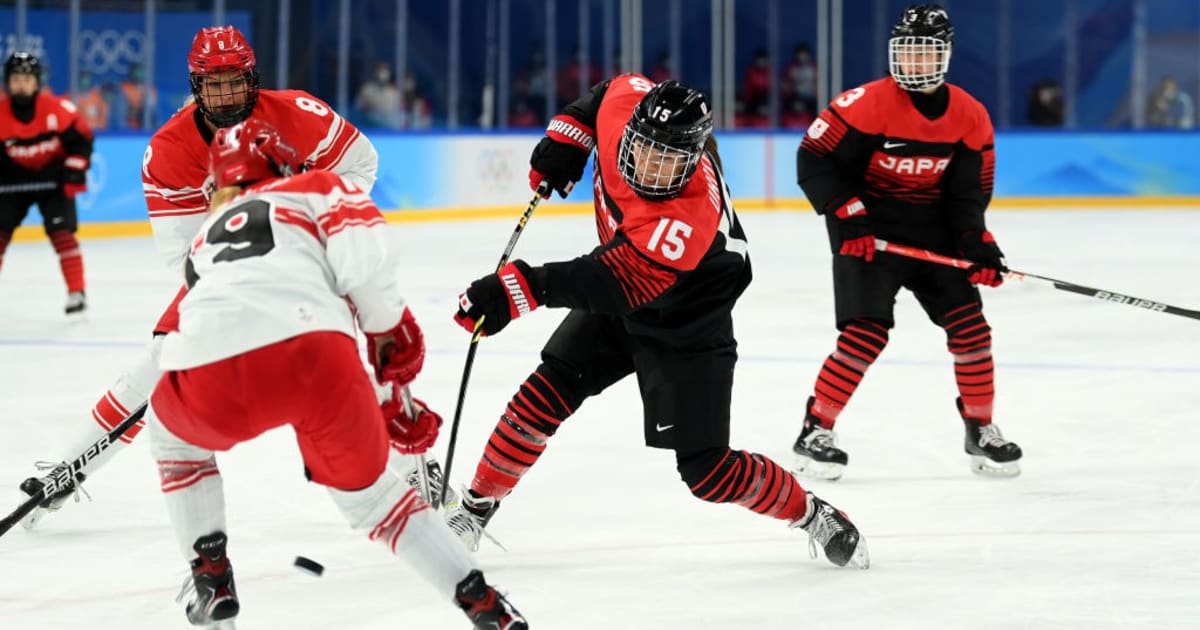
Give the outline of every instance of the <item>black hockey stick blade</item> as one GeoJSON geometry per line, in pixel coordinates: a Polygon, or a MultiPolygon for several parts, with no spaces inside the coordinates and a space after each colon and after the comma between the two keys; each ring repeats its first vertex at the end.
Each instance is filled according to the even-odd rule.
{"type": "Polygon", "coordinates": [[[142,419],[146,411],[147,403],[144,402],[128,417],[94,443],[67,466],[56,470],[42,479],[43,485],[41,491],[23,502],[15,511],[0,520],[0,536],[4,535],[48,497],[71,485],[78,477],[79,472],[93,459],[106,450],[129,429],[142,419]]]}
{"type": "Polygon", "coordinates": [[[1167,304],[1152,300],[1112,292],[1056,279],[1018,271],[1009,271],[1005,276],[1020,279],[1034,279],[1050,285],[1059,290],[1074,293],[1107,302],[1126,305],[1156,312],[1160,312],[1200,320],[1200,310],[1193,310],[1167,304]]]}

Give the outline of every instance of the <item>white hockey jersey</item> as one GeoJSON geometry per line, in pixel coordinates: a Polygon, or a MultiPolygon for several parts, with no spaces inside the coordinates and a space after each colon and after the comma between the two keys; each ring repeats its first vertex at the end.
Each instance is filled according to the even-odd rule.
{"type": "MultiPolygon", "coordinates": [[[[188,246],[205,218],[212,180],[209,174],[209,146],[213,138],[195,104],[190,104],[180,110],[153,135],[143,158],[142,174],[143,190],[157,247],[169,268],[178,273],[188,253],[188,246]]],[[[252,116],[265,120],[275,127],[311,169],[329,170],[344,176],[368,194],[375,181],[378,162],[377,152],[367,138],[326,104],[309,93],[298,90],[260,90],[252,116]]]]}
{"type": "Polygon", "coordinates": [[[364,191],[345,178],[327,171],[311,171],[293,177],[275,179],[252,186],[232,201],[208,215],[192,241],[184,272],[190,289],[179,305],[180,329],[165,336],[158,365],[162,370],[179,370],[207,364],[312,331],[336,331],[355,338],[354,311],[362,330],[369,332],[387,331],[397,324],[406,305],[398,288],[397,274],[388,252],[389,233],[382,215],[364,191]]]}

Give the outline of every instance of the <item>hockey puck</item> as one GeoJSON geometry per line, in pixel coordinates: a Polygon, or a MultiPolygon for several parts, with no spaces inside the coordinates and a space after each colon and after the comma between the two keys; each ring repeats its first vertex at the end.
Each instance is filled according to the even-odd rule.
{"type": "Polygon", "coordinates": [[[315,577],[319,577],[323,574],[324,568],[320,563],[303,556],[296,556],[293,565],[299,570],[315,577]]]}

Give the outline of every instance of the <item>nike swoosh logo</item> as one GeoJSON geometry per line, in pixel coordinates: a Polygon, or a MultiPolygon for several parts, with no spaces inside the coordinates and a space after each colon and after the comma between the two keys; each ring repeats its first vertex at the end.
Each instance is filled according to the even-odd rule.
{"type": "Polygon", "coordinates": [[[662,432],[669,429],[673,428],[675,426],[674,424],[668,425],[663,426],[656,423],[656,429],[658,432],[662,432]]]}
{"type": "Polygon", "coordinates": [[[902,142],[886,142],[883,144],[883,148],[886,149],[901,147],[906,145],[908,143],[902,142]]]}

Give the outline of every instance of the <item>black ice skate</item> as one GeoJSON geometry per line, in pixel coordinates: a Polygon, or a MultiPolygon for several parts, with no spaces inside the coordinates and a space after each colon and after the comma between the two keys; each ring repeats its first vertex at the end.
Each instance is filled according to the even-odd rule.
{"type": "MultiPolygon", "coordinates": [[[[965,451],[971,458],[971,471],[977,474],[996,477],[1014,477],[1020,474],[1019,461],[1023,454],[1018,445],[1005,439],[997,426],[993,423],[984,424],[978,420],[964,417],[965,435],[964,445],[965,451]]],[[[963,409],[962,400],[958,399],[958,406],[961,414],[963,409]]]]}
{"type": "Polygon", "coordinates": [[[237,616],[240,606],[237,597],[231,565],[226,554],[227,536],[219,531],[197,539],[193,547],[199,556],[192,561],[192,573],[176,601],[182,601],[190,592],[194,595],[185,608],[189,623],[198,626],[208,626],[231,620],[237,616]]]}
{"type": "Polygon", "coordinates": [[[528,630],[528,624],[524,617],[510,604],[504,596],[486,583],[481,572],[473,569],[456,587],[455,601],[472,622],[477,630],[528,630]]]}
{"type": "Polygon", "coordinates": [[[828,560],[839,567],[867,569],[870,564],[868,547],[857,529],[844,513],[812,494],[808,492],[806,513],[803,518],[790,524],[790,527],[802,529],[809,534],[810,552],[815,559],[817,545],[821,546],[828,560]]]}
{"type": "Polygon", "coordinates": [[[499,507],[499,502],[491,497],[480,496],[470,489],[464,489],[461,496],[451,495],[457,500],[446,504],[445,520],[450,529],[457,535],[470,552],[478,551],[481,538],[486,537],[503,550],[504,548],[497,540],[487,533],[485,528],[499,507]]]}
{"type": "Polygon", "coordinates": [[[816,397],[809,397],[804,427],[792,448],[796,456],[794,471],[798,474],[813,478],[835,480],[841,477],[844,469],[848,462],[848,454],[836,446],[836,434],[831,430],[820,427],[819,421],[810,411],[816,397]]]}
{"type": "Polygon", "coordinates": [[[66,315],[71,316],[77,316],[81,315],[85,312],[87,307],[86,302],[86,297],[84,291],[75,291],[69,293],[64,310],[66,315]]]}
{"type": "MultiPolygon", "coordinates": [[[[28,530],[34,529],[43,517],[49,513],[59,510],[76,491],[78,482],[82,482],[85,477],[81,472],[75,476],[75,482],[68,481],[66,485],[60,487],[39,503],[37,507],[26,516],[21,522],[22,526],[28,530]]],[[[33,477],[25,479],[19,486],[20,490],[30,497],[38,495],[46,485],[45,479],[57,476],[65,467],[64,463],[55,464],[44,462],[39,462],[35,465],[40,469],[53,468],[47,477],[41,479],[33,477]]]]}

